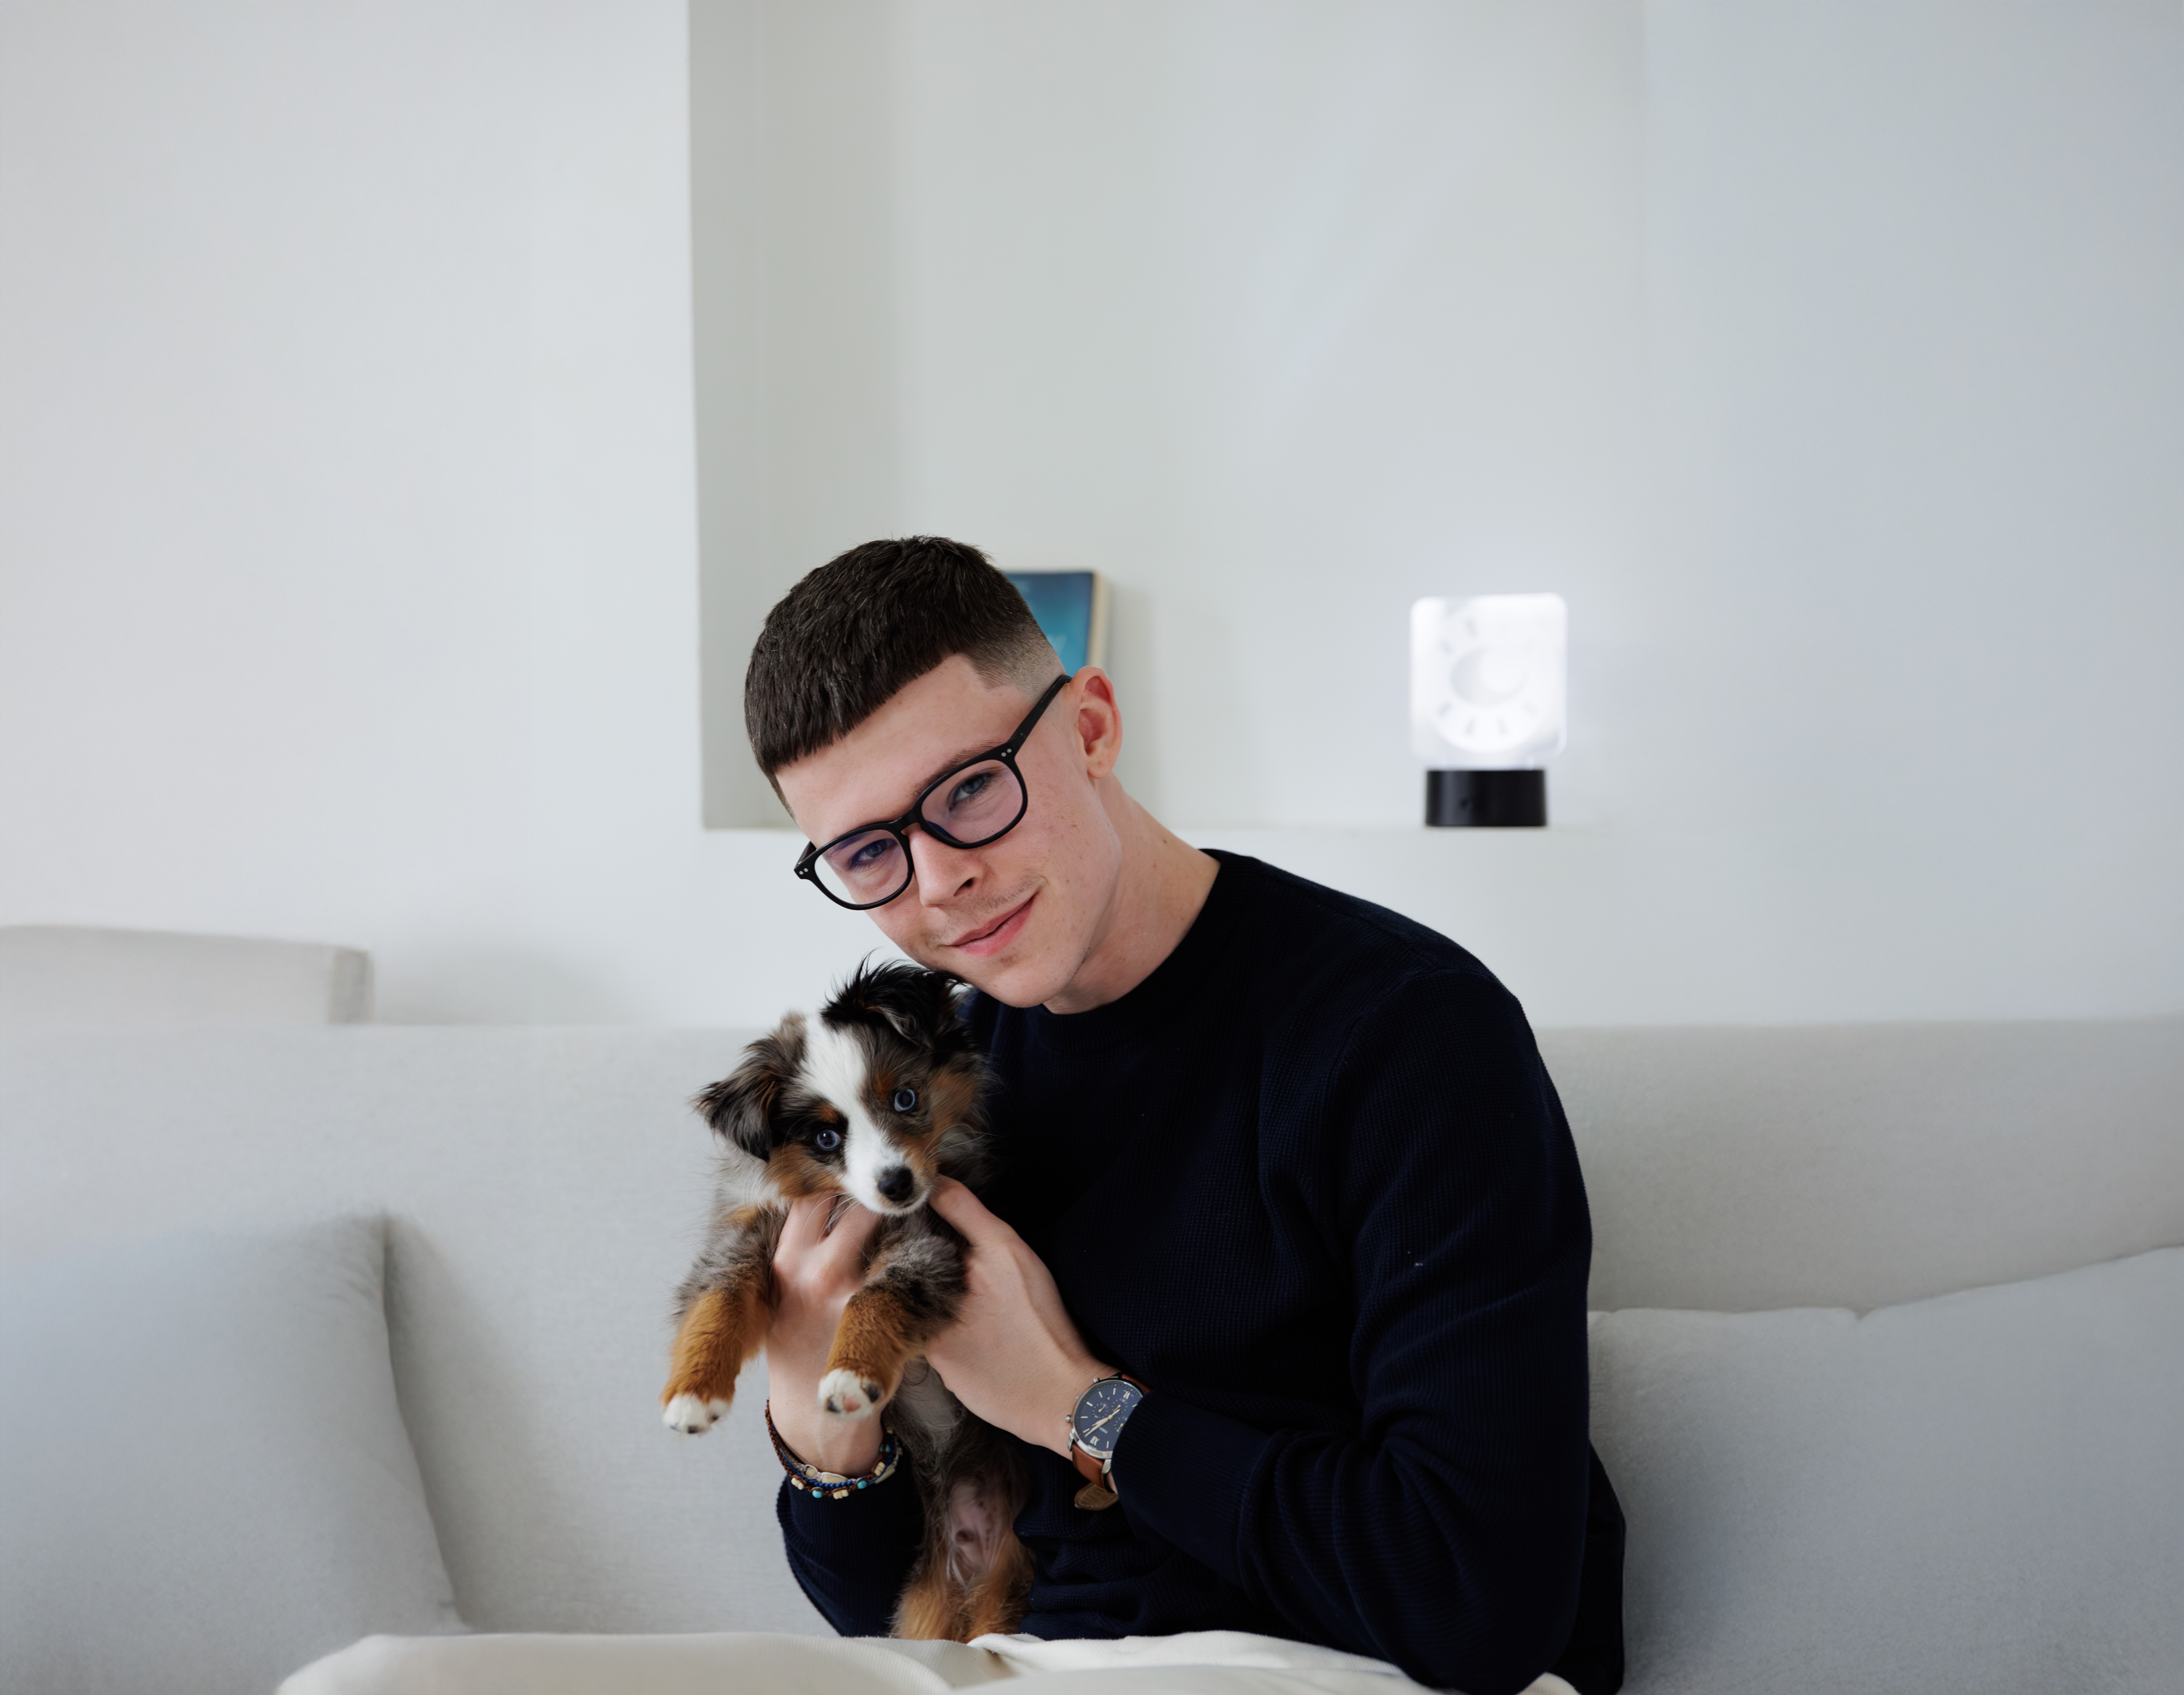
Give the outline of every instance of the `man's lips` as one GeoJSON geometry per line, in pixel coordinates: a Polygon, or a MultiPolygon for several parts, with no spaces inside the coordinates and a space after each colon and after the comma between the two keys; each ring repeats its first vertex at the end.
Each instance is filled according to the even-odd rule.
{"type": "Polygon", "coordinates": [[[945,945],[956,951],[977,956],[986,956],[1002,951],[1020,932],[1035,895],[982,928],[945,945]]]}

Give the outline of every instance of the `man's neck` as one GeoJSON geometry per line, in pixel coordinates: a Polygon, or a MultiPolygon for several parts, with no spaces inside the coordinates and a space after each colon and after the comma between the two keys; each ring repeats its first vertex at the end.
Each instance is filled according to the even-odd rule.
{"type": "Polygon", "coordinates": [[[1218,861],[1175,836],[1127,795],[1111,776],[1103,784],[1103,802],[1121,845],[1121,864],[1106,923],[1092,951],[1063,990],[1045,1004],[1049,1012],[1064,1015],[1092,1010],[1120,999],[1139,985],[1164,962],[1188,933],[1203,906],[1220,868],[1218,861]]]}

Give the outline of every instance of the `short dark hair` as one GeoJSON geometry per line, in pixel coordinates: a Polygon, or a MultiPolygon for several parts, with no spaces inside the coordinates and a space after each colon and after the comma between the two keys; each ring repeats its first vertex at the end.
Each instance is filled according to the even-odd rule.
{"type": "Polygon", "coordinates": [[[1033,696],[1061,670],[1060,662],[1017,588],[975,547],[937,536],[868,541],[808,573],[770,611],[752,654],[744,688],[746,726],[755,757],[766,777],[843,738],[909,683],[955,655],[964,655],[988,683],[1011,681],[1033,696]]]}

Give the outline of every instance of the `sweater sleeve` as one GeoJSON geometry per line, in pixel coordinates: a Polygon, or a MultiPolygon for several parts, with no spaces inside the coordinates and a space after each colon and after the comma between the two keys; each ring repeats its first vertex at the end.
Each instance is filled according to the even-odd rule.
{"type": "Polygon", "coordinates": [[[1318,1209],[1352,1286],[1356,1324],[1349,1364],[1362,1415],[1357,1433],[1261,1430],[1154,1389],[1118,1440],[1114,1475],[1131,1517],[1195,1556],[1306,1635],[1391,1661],[1422,1683],[1488,1695],[1518,1691],[1557,1659],[1576,1618],[1590,1475],[1585,1299],[1591,1240],[1582,1185],[1567,1125],[1519,1007],[1491,981],[1451,970],[1411,978],[1355,1023],[1327,1084],[1325,1169],[1294,1174],[1329,1197],[1318,1209]]]}
{"type": "Polygon", "coordinates": [[[921,1542],[923,1519],[916,1483],[906,1465],[883,1483],[842,1500],[815,1499],[783,1481],[777,1492],[777,1513],[791,1571],[813,1605],[840,1636],[886,1636],[921,1542]]]}

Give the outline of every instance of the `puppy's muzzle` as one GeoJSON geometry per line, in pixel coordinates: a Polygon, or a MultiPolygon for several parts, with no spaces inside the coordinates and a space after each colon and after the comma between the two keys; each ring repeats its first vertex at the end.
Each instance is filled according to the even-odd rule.
{"type": "Polygon", "coordinates": [[[889,1168],[878,1174],[875,1179],[875,1186],[880,1196],[892,1206],[900,1207],[911,1201],[917,1188],[916,1175],[908,1166],[898,1164],[889,1168]]]}

